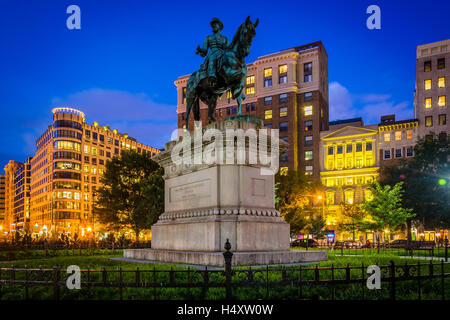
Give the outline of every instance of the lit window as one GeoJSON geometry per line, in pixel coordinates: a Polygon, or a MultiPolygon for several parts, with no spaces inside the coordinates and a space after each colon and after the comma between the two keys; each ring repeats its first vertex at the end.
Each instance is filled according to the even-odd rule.
{"type": "Polygon", "coordinates": [[[311,121],[305,121],[305,131],[312,131],[313,127],[313,122],[311,121]]]}
{"type": "Polygon", "coordinates": [[[384,140],[385,142],[389,142],[390,140],[390,133],[385,133],[384,136],[384,140]]]}
{"type": "MultiPolygon", "coordinates": [[[[332,205],[335,203],[335,193],[333,192],[327,192],[326,194],[327,204],[332,205]]],[[[331,180],[330,178],[329,181],[331,180]]]]}
{"type": "Polygon", "coordinates": [[[97,148],[93,147],[92,148],[92,155],[96,156],[97,154],[97,148]]]}
{"type": "Polygon", "coordinates": [[[247,87],[246,90],[246,95],[251,95],[255,93],[255,87],[251,86],[253,87],[247,87]]]}
{"type": "Polygon", "coordinates": [[[232,97],[232,92],[231,91],[227,91],[226,95],[227,93],[227,99],[231,99],[232,97]]]}
{"type": "Polygon", "coordinates": [[[312,115],[313,107],[311,106],[305,106],[304,109],[304,115],[307,116],[308,116],[312,115]]]}
{"type": "Polygon", "coordinates": [[[265,78],[273,76],[272,75],[272,68],[267,68],[265,69],[264,70],[264,76],[265,78]]]}
{"type": "Polygon", "coordinates": [[[406,131],[407,135],[407,138],[408,140],[413,138],[413,130],[408,130],[406,131]]]}
{"type": "Polygon", "coordinates": [[[313,137],[311,136],[305,136],[305,146],[312,146],[313,144],[313,137]]]}
{"type": "Polygon", "coordinates": [[[431,79],[427,79],[429,80],[425,80],[425,86],[424,84],[425,90],[430,90],[431,88],[431,79]]]}
{"type": "Polygon", "coordinates": [[[425,108],[427,108],[427,109],[432,107],[432,98],[426,98],[425,101],[425,108]]]}
{"type": "Polygon", "coordinates": [[[272,119],[272,110],[265,110],[265,119],[272,119]]]}
{"type": "Polygon", "coordinates": [[[84,171],[85,173],[89,173],[89,166],[88,165],[84,165],[84,171]]]}
{"type": "Polygon", "coordinates": [[[367,157],[366,160],[366,167],[369,167],[373,165],[372,161],[372,157],[367,157]]]}
{"type": "Polygon", "coordinates": [[[182,90],[182,104],[186,104],[186,87],[183,87],[182,90]]]}
{"type": "Polygon", "coordinates": [[[280,74],[287,73],[287,66],[285,63],[284,65],[280,65],[279,68],[279,72],[280,74]]]}
{"type": "Polygon", "coordinates": [[[402,139],[402,132],[400,131],[396,131],[395,134],[395,140],[398,141],[402,139]]]}
{"type": "Polygon", "coordinates": [[[313,159],[313,152],[311,151],[305,151],[305,160],[308,161],[313,159]]]}
{"type": "Polygon", "coordinates": [[[255,76],[253,75],[249,76],[246,78],[246,83],[247,85],[254,84],[255,82],[255,76]]]}
{"type": "Polygon", "coordinates": [[[284,117],[287,116],[288,109],[287,107],[283,107],[281,108],[280,109],[280,117],[284,117]]]}
{"type": "Polygon", "coordinates": [[[438,99],[438,104],[441,108],[442,107],[446,105],[446,96],[439,96],[438,99]]]}
{"type": "Polygon", "coordinates": [[[438,77],[438,87],[441,88],[445,88],[445,79],[444,77],[440,77],[439,79],[438,77]]]}
{"type": "Polygon", "coordinates": [[[347,169],[352,168],[352,157],[351,159],[350,157],[346,159],[346,167],[347,169]]]}
{"type": "Polygon", "coordinates": [[[372,192],[369,189],[365,189],[364,192],[365,200],[367,201],[371,201],[373,200],[373,196],[372,192]]]}
{"type": "Polygon", "coordinates": [[[280,170],[280,175],[287,175],[288,171],[288,167],[281,167],[280,170]]]}
{"type": "Polygon", "coordinates": [[[433,125],[432,116],[426,116],[425,119],[425,126],[427,127],[431,127],[433,125]]]}
{"type": "Polygon", "coordinates": [[[264,69],[264,87],[268,87],[272,86],[272,68],[266,68],[268,69],[264,69]]]}
{"type": "Polygon", "coordinates": [[[345,201],[350,204],[353,204],[354,202],[354,191],[352,190],[346,190],[345,193],[345,201]]]}

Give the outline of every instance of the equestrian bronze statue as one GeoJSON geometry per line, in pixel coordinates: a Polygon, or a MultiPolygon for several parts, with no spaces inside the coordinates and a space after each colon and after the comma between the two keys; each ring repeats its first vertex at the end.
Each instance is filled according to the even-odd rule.
{"type": "Polygon", "coordinates": [[[217,18],[213,18],[210,24],[214,33],[208,36],[201,47],[197,47],[196,53],[205,58],[205,59],[199,70],[193,73],[188,80],[186,91],[186,100],[187,104],[186,113],[186,129],[189,129],[190,110],[194,111],[193,112],[195,122],[200,120],[200,100],[204,102],[208,107],[208,116],[211,121],[216,121],[215,116],[215,111],[218,98],[227,91],[232,92],[232,98],[238,102],[238,115],[241,115],[241,103],[245,98],[244,89],[247,72],[245,61],[245,57],[248,56],[251,43],[256,33],[254,29],[258,26],[259,18],[253,24],[248,16],[244,23],[240,25],[231,43],[220,32],[223,28],[223,23],[217,18]]]}

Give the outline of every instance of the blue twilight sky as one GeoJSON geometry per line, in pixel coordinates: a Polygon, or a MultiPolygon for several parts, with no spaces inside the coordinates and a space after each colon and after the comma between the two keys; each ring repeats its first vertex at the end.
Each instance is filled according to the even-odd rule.
{"type": "Polygon", "coordinates": [[[0,139],[0,169],[11,159],[22,161],[35,152],[35,141],[51,122],[51,109],[56,106],[68,106],[80,109],[86,113],[87,121],[110,125],[151,146],[162,147],[176,127],[176,91],[173,82],[178,76],[194,72],[203,59],[194,54],[196,48],[210,32],[209,20],[216,15],[225,23],[223,34],[231,38],[239,25],[249,14],[254,22],[257,16],[260,20],[247,62],[269,53],[319,40],[323,41],[329,57],[330,111],[331,120],[362,115],[366,123],[377,123],[381,114],[396,113],[399,119],[412,118],[415,71],[415,51],[417,45],[450,38],[449,16],[450,1],[382,1],[378,0],[264,1],[206,1],[70,0],[10,1],[2,0],[0,8],[0,102],[1,114],[0,139]],[[381,7],[381,30],[367,30],[366,25],[366,9],[371,3],[381,7]],[[81,30],[68,30],[66,26],[66,9],[71,3],[81,7],[81,30]]]}

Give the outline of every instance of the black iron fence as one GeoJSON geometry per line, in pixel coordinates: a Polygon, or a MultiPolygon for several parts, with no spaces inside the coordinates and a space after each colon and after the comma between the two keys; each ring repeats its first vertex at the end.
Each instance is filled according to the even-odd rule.
{"type": "Polygon", "coordinates": [[[35,268],[0,268],[0,298],[6,288],[19,288],[23,299],[35,299],[37,295],[31,291],[37,287],[48,287],[47,297],[40,290],[38,298],[58,299],[99,298],[97,289],[107,289],[108,294],[100,297],[111,299],[128,299],[132,298],[159,299],[298,299],[362,300],[383,299],[391,300],[402,299],[432,299],[447,300],[450,295],[450,263],[436,262],[397,265],[392,261],[387,265],[379,266],[381,289],[369,289],[367,284],[370,274],[367,270],[368,265],[337,267],[333,265],[325,267],[314,266],[266,267],[231,268],[232,254],[230,246],[226,245],[224,255],[224,269],[180,269],[160,270],[155,266],[149,269],[141,269],[125,270],[121,268],[114,270],[105,268],[80,270],[81,290],[68,290],[67,282],[71,274],[57,266],[51,269],[35,268]]]}

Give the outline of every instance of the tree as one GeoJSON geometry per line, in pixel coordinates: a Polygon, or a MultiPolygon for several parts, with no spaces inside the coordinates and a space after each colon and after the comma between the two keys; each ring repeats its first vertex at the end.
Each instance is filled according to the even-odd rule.
{"type": "Polygon", "coordinates": [[[302,232],[308,225],[307,214],[311,211],[312,199],[312,195],[322,191],[322,185],[317,180],[312,180],[302,172],[294,170],[288,170],[286,174],[282,174],[278,173],[275,178],[275,202],[277,210],[279,210],[283,219],[290,224],[291,236],[295,236],[302,232]]]}
{"type": "Polygon", "coordinates": [[[96,195],[95,212],[102,223],[109,224],[119,227],[127,227],[131,229],[135,232],[137,241],[141,231],[150,228],[157,220],[159,216],[164,210],[164,190],[163,169],[146,154],[140,154],[134,151],[127,151],[123,150],[120,157],[115,157],[111,160],[106,162],[106,169],[103,176],[99,181],[104,185],[96,191],[96,195]]]}
{"type": "Polygon", "coordinates": [[[341,204],[341,210],[344,220],[338,223],[338,229],[342,231],[351,233],[354,241],[356,240],[356,232],[361,231],[367,231],[364,227],[364,221],[367,215],[366,211],[363,208],[362,204],[358,204],[345,202],[341,204]]]}
{"type": "Polygon", "coordinates": [[[307,228],[308,233],[313,235],[316,239],[322,239],[325,237],[326,233],[325,227],[326,225],[326,220],[324,216],[320,213],[316,214],[312,214],[309,220],[309,222],[307,228]]]}
{"type": "Polygon", "coordinates": [[[412,212],[412,209],[403,208],[402,203],[402,194],[403,196],[402,182],[396,184],[392,187],[389,185],[381,186],[377,181],[369,187],[373,197],[371,201],[368,201],[363,204],[363,208],[370,216],[370,221],[362,221],[362,227],[374,231],[379,235],[380,231],[387,229],[390,231],[395,231],[404,224],[407,219],[411,219],[415,216],[412,212]]]}
{"type": "Polygon", "coordinates": [[[380,182],[383,184],[388,184],[392,185],[399,182],[404,182],[404,193],[403,202],[406,207],[412,208],[417,215],[416,218],[431,228],[446,228],[450,227],[450,205],[448,200],[450,197],[450,169],[448,165],[448,161],[450,154],[450,148],[449,146],[450,136],[444,133],[439,135],[432,133],[424,138],[419,139],[414,149],[414,157],[397,165],[381,167],[380,174],[380,182]]]}

